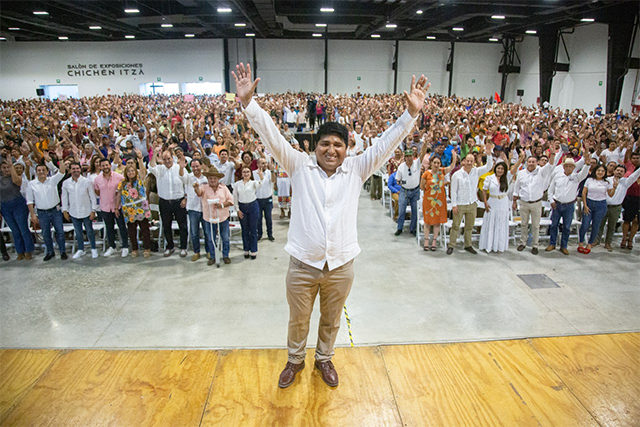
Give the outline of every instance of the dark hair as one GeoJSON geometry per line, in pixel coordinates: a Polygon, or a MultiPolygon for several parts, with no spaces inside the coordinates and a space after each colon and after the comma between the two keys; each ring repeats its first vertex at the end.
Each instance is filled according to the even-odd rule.
{"type": "Polygon", "coordinates": [[[502,176],[498,178],[500,186],[500,191],[504,193],[508,192],[508,183],[507,174],[508,170],[507,165],[503,162],[497,162],[493,168],[493,171],[497,178],[496,169],[501,166],[504,168],[504,172],[502,176]]]}
{"type": "Polygon", "coordinates": [[[317,134],[317,139],[318,141],[325,136],[330,135],[334,135],[339,137],[346,146],[348,139],[348,131],[346,127],[336,122],[327,122],[319,127],[317,134]]]}
{"type": "Polygon", "coordinates": [[[48,169],[47,165],[43,163],[40,163],[36,165],[36,172],[39,167],[44,167],[48,169]]]}
{"type": "Polygon", "coordinates": [[[197,163],[202,164],[201,160],[196,158],[193,158],[190,163],[192,166],[194,162],[199,162],[197,163]]]}
{"type": "Polygon", "coordinates": [[[627,169],[625,165],[621,164],[617,164],[616,169],[619,168],[623,168],[626,173],[627,169]]]}
{"type": "Polygon", "coordinates": [[[227,152],[225,153],[229,154],[229,150],[228,150],[225,148],[221,149],[218,153],[219,156],[222,152],[227,152]]]}
{"type": "Polygon", "coordinates": [[[82,167],[80,163],[78,162],[74,162],[76,161],[72,162],[71,162],[69,167],[71,168],[73,166],[77,166],[81,168],[82,170],[82,167]]]}
{"type": "Polygon", "coordinates": [[[100,165],[101,164],[104,162],[108,162],[110,165],[111,161],[110,160],[106,158],[102,158],[100,161],[100,165]]]}
{"type": "Polygon", "coordinates": [[[597,163],[592,172],[590,173],[589,177],[595,179],[593,180],[597,180],[596,174],[599,169],[601,168],[604,170],[605,174],[603,180],[607,182],[608,182],[607,176],[607,172],[606,167],[601,163],[597,163]]]}
{"type": "Polygon", "coordinates": [[[244,151],[241,156],[241,159],[243,159],[245,155],[251,156],[250,157],[252,162],[253,160],[253,154],[249,151],[244,151]]]}

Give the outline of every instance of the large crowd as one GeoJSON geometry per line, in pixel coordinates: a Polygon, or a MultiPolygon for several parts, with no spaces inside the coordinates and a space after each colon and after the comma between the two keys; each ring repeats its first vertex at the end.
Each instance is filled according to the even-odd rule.
{"type": "MultiPolygon", "coordinates": [[[[67,259],[64,223],[72,224],[76,241],[75,260],[87,255],[86,242],[94,259],[99,256],[95,235],[96,223],[105,229],[106,257],[116,254],[116,224],[118,229],[121,257],[139,257],[139,244],[146,259],[156,249],[168,257],[177,249],[184,258],[191,240],[192,262],[201,258],[201,236],[204,236],[204,254],[211,266],[220,255],[224,263],[230,263],[230,223],[235,220],[241,224],[244,258],[256,259],[265,226],[267,239],[274,240],[272,226],[274,190],[281,220],[290,218],[291,197],[296,197],[285,169],[276,163],[249,124],[239,104],[222,96],[197,96],[190,102],[179,96],[150,96],[124,95],[61,100],[27,99],[0,102],[0,204],[3,222],[2,257],[9,261],[8,243],[13,246],[18,261],[32,259],[36,241],[44,240],[44,261],[54,258],[56,244],[61,258],[67,259]],[[173,242],[177,230],[180,242],[173,242]]],[[[424,223],[424,251],[436,251],[441,225],[449,223],[447,254],[453,254],[464,220],[464,250],[475,254],[471,236],[479,229],[479,249],[494,253],[508,250],[511,224],[519,216],[521,229],[518,252],[530,244],[534,254],[538,254],[539,233],[546,206],[551,207],[548,252],[557,248],[567,255],[571,226],[578,226],[578,252],[587,254],[600,243],[611,252],[615,231],[621,231],[620,249],[631,250],[638,227],[640,159],[640,119],[621,112],[604,114],[600,105],[589,111],[493,102],[486,100],[429,95],[408,138],[366,183],[372,199],[380,199],[385,185],[390,189],[397,236],[404,232],[406,220],[413,235],[424,223]]],[[[335,121],[348,129],[347,156],[363,155],[400,116],[405,109],[401,95],[328,95],[308,93],[265,94],[255,99],[270,115],[284,139],[300,151],[314,155],[313,131],[323,123],[335,121]]]]}

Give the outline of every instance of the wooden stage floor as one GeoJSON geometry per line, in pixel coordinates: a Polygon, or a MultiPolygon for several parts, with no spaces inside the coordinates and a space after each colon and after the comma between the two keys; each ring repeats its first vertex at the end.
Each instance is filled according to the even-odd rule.
{"type": "Polygon", "coordinates": [[[282,390],[277,387],[277,378],[286,361],[286,350],[182,351],[0,350],[0,425],[5,426],[229,426],[492,426],[522,427],[531,426],[640,426],[640,333],[616,334],[470,343],[338,348],[334,360],[342,381],[335,390],[327,387],[313,368],[313,352],[308,352],[307,365],[290,388],[282,390]]]}

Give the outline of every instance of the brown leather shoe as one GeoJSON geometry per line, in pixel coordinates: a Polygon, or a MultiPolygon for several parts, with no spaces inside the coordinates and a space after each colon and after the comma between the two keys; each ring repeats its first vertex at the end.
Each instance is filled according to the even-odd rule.
{"type": "Polygon", "coordinates": [[[337,373],[332,362],[330,361],[324,362],[320,362],[316,360],[315,364],[315,368],[321,372],[323,381],[331,387],[337,387],[339,382],[337,373]]]}
{"type": "Polygon", "coordinates": [[[552,251],[556,249],[556,247],[552,245],[550,245],[544,250],[547,252],[548,252],[552,251]]]}
{"type": "Polygon", "coordinates": [[[565,255],[569,255],[569,252],[567,248],[562,248],[560,249],[561,253],[563,253],[565,255]]]}
{"type": "Polygon", "coordinates": [[[294,381],[297,373],[304,369],[305,365],[304,361],[300,364],[294,364],[288,361],[284,369],[280,375],[278,385],[281,388],[286,388],[290,386],[294,381]]]}
{"type": "Polygon", "coordinates": [[[28,252],[24,254],[25,258],[25,260],[31,260],[33,257],[31,252],[28,252]]]}
{"type": "Polygon", "coordinates": [[[224,264],[229,264],[231,263],[231,259],[228,257],[224,257],[223,260],[224,264]]]}
{"type": "Polygon", "coordinates": [[[517,247],[517,251],[519,251],[519,252],[524,250],[526,246],[524,245],[520,245],[517,247]]]}

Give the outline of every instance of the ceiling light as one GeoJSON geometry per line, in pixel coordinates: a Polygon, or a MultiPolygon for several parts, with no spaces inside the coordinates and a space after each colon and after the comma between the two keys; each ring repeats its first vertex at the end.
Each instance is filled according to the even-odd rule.
{"type": "Polygon", "coordinates": [[[321,12],[330,13],[334,12],[334,8],[328,7],[324,7],[320,9],[321,12]]]}
{"type": "Polygon", "coordinates": [[[45,11],[34,11],[33,14],[36,15],[48,15],[49,13],[45,11]]]}
{"type": "Polygon", "coordinates": [[[129,9],[124,9],[124,12],[127,13],[131,14],[135,13],[139,13],[140,12],[139,9],[135,8],[127,8],[129,9]]]}
{"type": "Polygon", "coordinates": [[[464,31],[464,28],[460,27],[455,27],[451,29],[454,31],[464,31]]]}
{"type": "Polygon", "coordinates": [[[187,38],[192,38],[196,36],[193,34],[185,34],[186,39],[187,38]]]}
{"type": "Polygon", "coordinates": [[[245,36],[248,37],[255,37],[255,33],[246,33],[245,36]]]}
{"type": "Polygon", "coordinates": [[[235,23],[234,26],[237,27],[246,27],[246,23],[235,23]]]}
{"type": "Polygon", "coordinates": [[[4,37],[0,37],[0,41],[6,41],[6,38],[4,37]]]}
{"type": "Polygon", "coordinates": [[[17,27],[16,27],[9,27],[8,30],[13,31],[17,31],[21,29],[17,27]]]}
{"type": "Polygon", "coordinates": [[[434,40],[437,38],[434,36],[427,36],[426,38],[429,40],[434,40]]]}
{"type": "Polygon", "coordinates": [[[100,26],[89,26],[89,29],[94,30],[100,30],[103,28],[100,26]]]}
{"type": "Polygon", "coordinates": [[[66,36],[59,36],[58,39],[61,40],[68,40],[68,37],[66,36]]]}
{"type": "Polygon", "coordinates": [[[505,19],[505,16],[501,15],[494,15],[490,17],[493,19],[500,20],[501,20],[505,19]]]}
{"type": "Polygon", "coordinates": [[[314,37],[322,37],[322,34],[318,33],[315,33],[311,35],[314,37]]]}
{"type": "Polygon", "coordinates": [[[220,13],[231,13],[232,11],[232,9],[230,8],[220,7],[222,8],[217,8],[217,12],[220,13]]]}
{"type": "Polygon", "coordinates": [[[418,10],[417,9],[416,14],[423,14],[423,11],[422,10],[418,10]]]}
{"type": "Polygon", "coordinates": [[[135,36],[133,35],[125,35],[125,38],[128,39],[135,39],[135,36]]]}
{"type": "Polygon", "coordinates": [[[314,25],[317,27],[327,27],[327,24],[322,23],[318,23],[314,25]]]}
{"type": "Polygon", "coordinates": [[[582,21],[580,22],[593,22],[596,20],[592,18],[584,18],[580,20],[582,21]]]}
{"type": "Polygon", "coordinates": [[[527,29],[526,34],[537,34],[537,31],[535,30],[528,30],[527,29]]]}
{"type": "Polygon", "coordinates": [[[497,38],[489,38],[489,41],[493,42],[497,42],[500,40],[497,38]]]}
{"type": "Polygon", "coordinates": [[[173,26],[173,24],[161,24],[161,27],[164,28],[172,28],[173,26]]]}
{"type": "Polygon", "coordinates": [[[386,24],[385,27],[388,28],[397,28],[397,24],[386,24]]]}
{"type": "Polygon", "coordinates": [[[371,37],[374,38],[379,38],[382,37],[378,34],[372,34],[371,37]]]}

